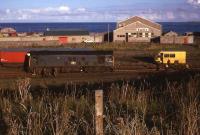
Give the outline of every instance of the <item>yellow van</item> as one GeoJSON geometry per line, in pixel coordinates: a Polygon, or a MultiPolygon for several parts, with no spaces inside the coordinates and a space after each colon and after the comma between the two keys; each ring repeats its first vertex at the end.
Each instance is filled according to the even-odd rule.
{"type": "Polygon", "coordinates": [[[189,66],[186,63],[186,51],[160,51],[156,57],[155,58],[156,63],[158,64],[162,64],[166,66],[167,68],[170,65],[186,65],[187,68],[189,66]]]}

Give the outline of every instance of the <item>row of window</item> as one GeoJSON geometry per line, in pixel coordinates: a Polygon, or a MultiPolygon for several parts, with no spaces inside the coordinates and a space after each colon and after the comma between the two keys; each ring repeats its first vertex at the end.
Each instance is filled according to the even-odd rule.
{"type": "Polygon", "coordinates": [[[125,37],[125,35],[117,35],[117,37],[125,37]]]}
{"type": "Polygon", "coordinates": [[[170,57],[174,58],[175,56],[175,54],[164,54],[164,57],[170,57]]]}
{"type": "MultiPolygon", "coordinates": [[[[153,36],[153,33],[130,33],[129,32],[128,37],[135,37],[133,38],[142,37],[149,37],[149,38],[153,36]]],[[[124,35],[117,35],[117,37],[127,37],[124,35]]]]}

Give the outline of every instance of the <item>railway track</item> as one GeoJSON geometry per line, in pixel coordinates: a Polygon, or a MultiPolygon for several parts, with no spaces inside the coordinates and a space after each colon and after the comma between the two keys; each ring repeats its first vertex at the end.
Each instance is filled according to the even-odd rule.
{"type": "MultiPolygon", "coordinates": [[[[134,68],[128,68],[122,67],[124,68],[116,68],[114,72],[104,72],[86,73],[81,72],[79,73],[61,73],[57,75],[56,78],[64,78],[68,81],[74,81],[78,80],[82,81],[87,80],[107,80],[119,78],[123,79],[124,78],[130,78],[134,76],[134,77],[142,75],[157,74],[164,72],[175,72],[178,70],[170,69],[167,71],[164,70],[166,69],[161,69],[158,71],[157,72],[156,68],[134,68]]],[[[26,73],[21,70],[14,70],[16,71],[8,70],[1,70],[0,73],[0,79],[17,78],[27,78],[25,77],[32,78],[36,78],[34,79],[43,78],[55,78],[56,77],[51,76],[46,76],[44,77],[40,75],[33,75],[29,73],[26,73]]],[[[200,68],[195,68],[193,69],[187,69],[187,71],[200,71],[200,68]]]]}

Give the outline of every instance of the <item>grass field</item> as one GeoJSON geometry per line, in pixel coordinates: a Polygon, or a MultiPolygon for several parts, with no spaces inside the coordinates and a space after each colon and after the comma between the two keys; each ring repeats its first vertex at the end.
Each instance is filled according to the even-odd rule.
{"type": "MultiPolygon", "coordinates": [[[[176,134],[191,135],[200,134],[199,124],[200,120],[200,75],[196,75],[192,76],[188,75],[184,75],[180,76],[176,75],[176,77],[170,77],[162,76],[143,79],[116,82],[110,85],[105,87],[104,96],[104,130],[105,134],[128,135],[136,135],[140,134],[151,135],[155,135],[164,134],[169,135],[176,134]]],[[[75,84],[66,85],[64,88],[44,89],[45,88],[30,89],[30,79],[20,79],[12,84],[14,89],[1,89],[0,94],[0,134],[28,134],[37,135],[48,134],[61,135],[65,134],[73,135],[75,134],[80,135],[84,134],[88,135],[95,134],[94,105],[94,92],[92,87],[81,87],[75,84]]]]}
{"type": "MultiPolygon", "coordinates": [[[[176,74],[169,76],[149,76],[148,78],[144,78],[126,81],[120,80],[109,85],[104,86],[104,130],[105,134],[112,135],[172,135],[176,134],[185,135],[200,135],[200,74],[190,75],[186,74],[176,74]]],[[[15,134],[46,135],[91,135],[95,134],[95,126],[94,89],[93,85],[84,85],[80,86],[74,83],[61,85],[63,87],[44,87],[47,83],[41,84],[43,87],[33,87],[30,78],[13,80],[14,79],[0,81],[0,134],[17,135],[15,134]]],[[[160,46],[156,45],[143,45],[113,44],[91,45],[70,45],[67,47],[78,48],[85,48],[85,47],[103,50],[115,50],[115,54],[123,60],[127,59],[132,60],[135,53],[148,54],[155,54],[161,50],[185,50],[191,58],[195,58],[194,62],[198,63],[196,58],[200,56],[200,51],[198,48],[187,46],[165,45],[160,46]]],[[[99,84],[97,87],[103,86],[99,84]]]]}

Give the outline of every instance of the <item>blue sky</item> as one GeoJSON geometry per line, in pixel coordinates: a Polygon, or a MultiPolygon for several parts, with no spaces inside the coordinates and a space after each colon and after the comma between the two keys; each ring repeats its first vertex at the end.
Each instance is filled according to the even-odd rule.
{"type": "Polygon", "coordinates": [[[128,18],[132,16],[139,16],[155,21],[159,22],[174,21],[200,21],[200,0],[1,0],[0,9],[0,22],[114,22],[122,20],[128,18]]]}

